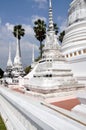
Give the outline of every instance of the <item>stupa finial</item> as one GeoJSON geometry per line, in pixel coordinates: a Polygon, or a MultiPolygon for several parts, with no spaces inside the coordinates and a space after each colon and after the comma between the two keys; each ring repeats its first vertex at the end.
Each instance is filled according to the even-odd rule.
{"type": "Polygon", "coordinates": [[[49,30],[51,30],[52,31],[54,27],[53,26],[53,19],[52,6],[52,0],[49,0],[49,30]]]}
{"type": "Polygon", "coordinates": [[[53,7],[52,6],[51,0],[49,2],[49,7],[53,7]]]}

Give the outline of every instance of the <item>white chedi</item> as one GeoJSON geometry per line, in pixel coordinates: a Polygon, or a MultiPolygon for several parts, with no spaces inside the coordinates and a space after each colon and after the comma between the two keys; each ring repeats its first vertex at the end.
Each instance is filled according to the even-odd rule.
{"type": "Polygon", "coordinates": [[[23,77],[25,74],[25,72],[24,72],[21,60],[21,56],[20,43],[17,38],[16,47],[16,54],[14,60],[14,61],[12,69],[12,73],[11,73],[13,78],[19,78],[17,77],[21,76],[23,77]]]}
{"type": "Polygon", "coordinates": [[[11,58],[11,47],[9,43],[9,52],[7,64],[6,69],[4,73],[4,77],[11,77],[12,66],[13,66],[11,58]]]}
{"type": "Polygon", "coordinates": [[[49,26],[48,30],[46,34],[45,44],[43,50],[43,56],[39,62],[36,65],[33,69],[28,75],[24,77],[24,86],[25,86],[30,90],[43,93],[46,93],[59,91],[63,89],[69,89],[67,90],[74,89],[75,89],[79,87],[78,83],[74,77],[69,64],[68,63],[61,52],[60,51],[60,46],[58,42],[57,37],[54,30],[52,14],[52,9],[51,2],[50,0],[49,13],[49,26]]]}
{"type": "Polygon", "coordinates": [[[73,0],[70,5],[68,19],[68,26],[65,31],[65,34],[62,45],[62,52],[65,57],[66,57],[69,62],[73,72],[77,79],[80,83],[82,83],[86,84],[86,66],[85,68],[86,64],[86,1],[84,0],[73,0]],[[77,13],[77,18],[76,16],[77,13]]]}

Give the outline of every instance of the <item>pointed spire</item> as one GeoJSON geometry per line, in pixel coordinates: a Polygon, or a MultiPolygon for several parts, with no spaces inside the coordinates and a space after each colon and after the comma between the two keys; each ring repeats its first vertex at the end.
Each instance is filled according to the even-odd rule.
{"type": "Polygon", "coordinates": [[[18,29],[17,32],[17,42],[16,55],[17,57],[21,57],[20,54],[20,44],[18,40],[18,29]]]}
{"type": "Polygon", "coordinates": [[[20,43],[18,39],[18,29],[17,31],[17,38],[16,51],[16,55],[14,59],[14,64],[18,65],[22,64],[21,61],[21,56],[20,47],[20,43]]]}
{"type": "Polygon", "coordinates": [[[53,26],[53,17],[52,8],[52,4],[51,0],[49,0],[49,30],[51,30],[52,31],[54,27],[53,26]]]}
{"type": "Polygon", "coordinates": [[[12,66],[11,53],[11,47],[9,43],[9,54],[7,64],[7,66],[12,66]]]}
{"type": "Polygon", "coordinates": [[[34,63],[34,45],[33,43],[32,54],[32,63],[34,63]]]}
{"type": "Polygon", "coordinates": [[[49,7],[53,7],[52,6],[51,0],[49,2],[49,7]]]}

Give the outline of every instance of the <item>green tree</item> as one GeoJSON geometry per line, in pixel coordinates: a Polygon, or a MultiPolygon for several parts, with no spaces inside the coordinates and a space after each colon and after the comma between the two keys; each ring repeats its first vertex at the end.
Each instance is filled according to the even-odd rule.
{"type": "Polygon", "coordinates": [[[44,21],[45,20],[38,19],[38,20],[34,22],[34,27],[33,27],[35,34],[36,39],[40,41],[40,57],[42,57],[42,43],[46,36],[46,25],[44,21]]]}
{"type": "Polygon", "coordinates": [[[4,72],[0,67],[0,78],[2,78],[4,73],[4,72]]]}
{"type": "MultiPolygon", "coordinates": [[[[59,41],[62,43],[65,33],[65,31],[62,31],[59,36],[59,41]]],[[[52,24],[54,25],[55,34],[57,35],[59,31],[59,29],[56,23],[52,24]]]]}
{"type": "Polygon", "coordinates": [[[31,66],[29,66],[25,68],[25,70],[26,76],[31,70],[31,66]]]}
{"type": "Polygon", "coordinates": [[[62,44],[63,39],[65,35],[65,31],[61,32],[59,38],[59,40],[62,44]]]}
{"type": "Polygon", "coordinates": [[[57,35],[59,31],[59,29],[56,23],[52,24],[54,25],[55,34],[57,35]]]}
{"type": "MultiPolygon", "coordinates": [[[[37,62],[41,59],[41,55],[39,55],[35,60],[35,62],[37,62]]],[[[41,52],[41,48],[42,48],[42,52],[43,54],[43,50],[44,44],[42,44],[40,48],[39,46],[40,53],[41,52]]]]}
{"type": "Polygon", "coordinates": [[[3,120],[2,119],[1,115],[0,118],[0,130],[7,130],[7,129],[3,120]]]}
{"type": "MultiPolygon", "coordinates": [[[[22,25],[16,25],[14,26],[13,35],[18,39],[19,51],[20,49],[20,44],[21,36],[22,38],[25,34],[25,29],[22,28],[22,25]]],[[[21,57],[21,53],[20,51],[20,55],[21,57]]]]}

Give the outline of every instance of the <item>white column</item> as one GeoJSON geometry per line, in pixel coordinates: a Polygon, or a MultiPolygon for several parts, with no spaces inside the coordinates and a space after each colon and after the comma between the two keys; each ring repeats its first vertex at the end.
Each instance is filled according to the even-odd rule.
{"type": "Polygon", "coordinates": [[[20,65],[21,63],[21,58],[20,47],[20,43],[18,39],[18,30],[17,33],[17,37],[16,50],[16,55],[14,59],[14,64],[20,65]]]}
{"type": "Polygon", "coordinates": [[[11,47],[9,43],[9,53],[8,57],[7,66],[12,66],[11,53],[11,47]]]}

